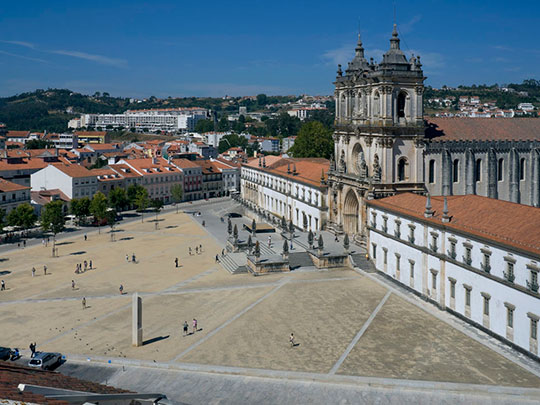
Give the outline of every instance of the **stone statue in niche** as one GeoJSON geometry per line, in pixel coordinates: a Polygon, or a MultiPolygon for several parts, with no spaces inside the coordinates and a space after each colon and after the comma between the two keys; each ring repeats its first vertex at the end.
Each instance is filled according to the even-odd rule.
{"type": "Polygon", "coordinates": [[[344,173],[346,172],[346,168],[345,155],[344,151],[342,151],[339,163],[339,169],[340,173],[344,173]]]}
{"type": "Polygon", "coordinates": [[[361,179],[365,179],[367,177],[368,173],[368,167],[363,152],[360,152],[358,156],[358,160],[359,176],[361,179]]]}
{"type": "Polygon", "coordinates": [[[380,182],[382,177],[381,178],[382,171],[381,167],[379,163],[379,159],[377,154],[376,153],[374,157],[373,170],[373,180],[376,182],[380,182]]]}

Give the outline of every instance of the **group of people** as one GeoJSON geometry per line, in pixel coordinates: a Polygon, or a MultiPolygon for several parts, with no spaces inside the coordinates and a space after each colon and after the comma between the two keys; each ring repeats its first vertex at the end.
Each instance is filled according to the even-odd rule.
{"type": "MultiPolygon", "coordinates": [[[[193,329],[192,330],[192,334],[193,334],[199,330],[198,327],[198,323],[197,319],[193,318],[192,325],[193,329]]],[[[183,326],[183,330],[184,336],[187,336],[189,333],[189,326],[187,321],[184,321],[183,326]]]]}
{"type": "MultiPolygon", "coordinates": [[[[195,247],[195,254],[202,254],[203,250],[202,244],[199,244],[201,245],[195,247]]],[[[190,256],[193,255],[193,251],[191,247],[189,247],[188,250],[189,250],[189,254],[190,256]]]]}
{"type": "MultiPolygon", "coordinates": [[[[131,257],[131,261],[132,263],[136,263],[136,257],[135,253],[132,253],[131,257]]],[[[126,262],[130,263],[130,257],[127,253],[125,256],[126,262]]]]}
{"type": "Polygon", "coordinates": [[[48,245],[50,241],[50,237],[45,237],[47,238],[42,238],[42,246],[47,247],[48,247],[48,245]]]}
{"type": "Polygon", "coordinates": [[[92,260],[86,261],[85,259],[83,263],[78,263],[76,266],[75,274],[79,274],[87,271],[93,269],[93,264],[92,260]]]}
{"type": "MultiPolygon", "coordinates": [[[[36,271],[35,267],[32,267],[31,273],[33,278],[34,276],[35,278],[36,272],[36,271]]],[[[47,271],[48,269],[46,265],[44,265],[43,268],[44,275],[47,275],[47,271]]]]}

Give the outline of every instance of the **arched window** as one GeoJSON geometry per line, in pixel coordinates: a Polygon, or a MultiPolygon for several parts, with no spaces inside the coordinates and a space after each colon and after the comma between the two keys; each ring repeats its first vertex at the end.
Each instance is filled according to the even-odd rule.
{"type": "Polygon", "coordinates": [[[398,162],[398,181],[405,181],[407,178],[406,172],[407,166],[407,159],[403,157],[398,162]]]}
{"type": "Polygon", "coordinates": [[[406,99],[406,95],[404,92],[400,92],[397,99],[397,114],[398,118],[405,118],[405,109],[406,99]]]}
{"type": "Polygon", "coordinates": [[[520,159],[519,174],[519,176],[520,180],[524,180],[525,178],[526,160],[527,159],[524,158],[520,159]]]}
{"type": "Polygon", "coordinates": [[[504,161],[501,157],[498,161],[497,170],[497,177],[498,181],[503,181],[503,177],[504,161]]]}
{"type": "Polygon", "coordinates": [[[481,159],[477,159],[476,161],[475,168],[475,173],[474,171],[475,177],[474,175],[476,183],[481,181],[481,163],[482,163],[481,159]]]}
{"type": "Polygon", "coordinates": [[[459,160],[457,159],[456,158],[453,162],[453,182],[455,183],[459,182],[459,160]]]}
{"type": "Polygon", "coordinates": [[[428,181],[430,183],[434,183],[435,177],[435,159],[434,161],[433,159],[429,161],[428,181]]]}

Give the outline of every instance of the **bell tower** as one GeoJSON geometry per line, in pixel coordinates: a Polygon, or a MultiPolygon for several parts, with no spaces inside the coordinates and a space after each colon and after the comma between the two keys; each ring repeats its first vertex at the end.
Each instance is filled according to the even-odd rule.
{"type": "Polygon", "coordinates": [[[344,72],[339,64],[335,83],[336,116],[334,138],[335,148],[329,174],[330,194],[330,218],[328,227],[338,233],[347,233],[358,241],[364,234],[366,221],[363,201],[367,198],[378,198],[394,194],[401,191],[423,191],[423,174],[422,151],[424,134],[423,103],[424,78],[420,57],[413,55],[408,59],[400,48],[400,40],[395,23],[390,40],[390,47],[384,54],[380,63],[375,63],[373,59],[366,60],[362,41],[359,34],[354,57],[344,72]]]}

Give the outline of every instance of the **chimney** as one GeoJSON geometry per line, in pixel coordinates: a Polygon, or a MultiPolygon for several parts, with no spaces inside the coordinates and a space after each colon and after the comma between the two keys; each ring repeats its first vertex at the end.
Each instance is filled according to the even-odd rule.
{"type": "Polygon", "coordinates": [[[266,162],[265,157],[264,155],[262,161],[263,159],[263,166],[265,169],[266,165],[266,162]]]}
{"type": "Polygon", "coordinates": [[[444,205],[443,210],[442,221],[443,223],[447,223],[450,222],[450,218],[449,214],[447,197],[445,194],[444,199],[444,205]]]}
{"type": "Polygon", "coordinates": [[[260,156],[259,157],[258,162],[258,166],[261,167],[262,167],[262,160],[260,156]]]}
{"type": "Polygon", "coordinates": [[[434,212],[432,209],[431,202],[431,198],[429,193],[427,194],[426,205],[424,215],[426,218],[430,218],[433,217],[434,212]]]}
{"type": "Polygon", "coordinates": [[[290,165],[290,161],[287,166],[287,174],[290,174],[291,172],[290,165]]]}
{"type": "Polygon", "coordinates": [[[293,167],[293,175],[296,175],[297,174],[296,165],[294,162],[293,167]]]}

